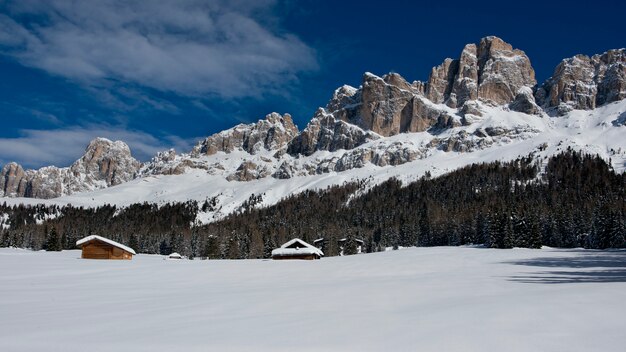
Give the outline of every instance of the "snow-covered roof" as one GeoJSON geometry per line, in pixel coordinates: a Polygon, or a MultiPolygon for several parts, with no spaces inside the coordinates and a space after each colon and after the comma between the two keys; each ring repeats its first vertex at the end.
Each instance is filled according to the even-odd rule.
{"type": "MultiPolygon", "coordinates": [[[[355,241],[360,243],[364,243],[364,241],[363,240],[358,238],[354,238],[355,241]]],[[[343,242],[349,240],[346,238],[341,238],[343,239],[339,239],[338,242],[343,242]]]]}
{"type": "Polygon", "coordinates": [[[287,256],[306,255],[315,254],[321,256],[325,255],[321,250],[311,245],[300,239],[296,238],[289,241],[284,244],[279,248],[272,251],[272,256],[287,256]],[[295,244],[299,244],[298,248],[288,248],[295,244]]]}
{"type": "Polygon", "coordinates": [[[97,235],[91,235],[77,241],[75,245],[80,246],[93,240],[98,240],[119,248],[124,250],[134,255],[137,253],[131,248],[114,241],[97,235]]]}
{"type": "Polygon", "coordinates": [[[182,259],[182,255],[178,254],[180,253],[174,252],[169,255],[169,258],[176,259],[182,259]]]}

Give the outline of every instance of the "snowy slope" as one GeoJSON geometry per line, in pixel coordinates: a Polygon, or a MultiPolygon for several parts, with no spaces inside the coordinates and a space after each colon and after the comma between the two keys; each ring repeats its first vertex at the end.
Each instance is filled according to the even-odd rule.
{"type": "Polygon", "coordinates": [[[131,261],[80,260],[80,251],[37,252],[0,248],[0,350],[5,351],[168,351],[384,351],[510,351],[570,351],[623,351],[626,341],[623,329],[626,312],[626,251],[498,249],[441,247],[412,249],[309,261],[230,260],[218,261],[168,261],[159,256],[138,255],[131,261]]]}
{"type": "Polygon", "coordinates": [[[618,172],[624,172],[626,165],[626,99],[590,111],[576,110],[563,117],[540,117],[506,110],[500,107],[483,106],[484,112],[483,117],[476,117],[472,124],[447,130],[439,134],[423,133],[406,133],[371,141],[351,150],[319,151],[310,156],[295,158],[285,154],[279,159],[272,157],[273,151],[263,151],[253,155],[244,151],[220,152],[210,156],[203,156],[196,160],[206,165],[220,165],[209,170],[190,168],[180,175],[150,175],[110,188],[47,200],[20,198],[4,198],[8,204],[72,204],[78,206],[95,206],[107,203],[121,206],[143,202],[153,202],[161,204],[165,202],[195,200],[201,202],[208,198],[217,197],[218,202],[216,212],[200,213],[198,220],[204,223],[221,218],[235,210],[253,194],[263,194],[262,206],[274,204],[289,195],[309,189],[319,189],[356,180],[367,180],[369,187],[395,176],[405,182],[416,180],[428,171],[434,176],[440,175],[469,164],[499,160],[510,160],[533,153],[539,160],[571,147],[575,149],[599,155],[606,160],[611,160],[614,169],[618,172]],[[295,176],[288,179],[278,179],[270,176],[245,182],[227,180],[226,175],[237,167],[245,160],[276,169],[279,163],[287,161],[296,168],[306,169],[308,165],[320,165],[336,163],[347,156],[379,150],[387,151],[395,148],[420,153],[417,159],[400,165],[382,167],[369,163],[339,172],[332,171],[309,175],[295,176]],[[438,141],[453,140],[462,136],[461,141],[471,146],[480,140],[482,144],[465,152],[447,152],[438,147],[431,147],[438,141]],[[475,136],[476,131],[488,129],[500,129],[507,132],[498,136],[479,138],[475,136]]]}

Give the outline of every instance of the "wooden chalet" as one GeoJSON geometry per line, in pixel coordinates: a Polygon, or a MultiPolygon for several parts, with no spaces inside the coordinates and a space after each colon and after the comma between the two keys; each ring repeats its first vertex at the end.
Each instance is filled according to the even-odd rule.
{"type": "Polygon", "coordinates": [[[103,237],[94,235],[83,238],[75,243],[77,246],[81,247],[82,251],[81,259],[110,259],[131,260],[132,256],[136,254],[133,249],[119,243],[103,237]]]}
{"type": "Polygon", "coordinates": [[[300,239],[296,238],[287,242],[280,247],[272,251],[272,259],[277,260],[298,259],[309,260],[320,259],[324,254],[320,249],[313,246],[300,239]]]}
{"type": "Polygon", "coordinates": [[[352,240],[355,242],[357,254],[358,254],[362,253],[364,246],[364,242],[362,239],[358,238],[343,238],[338,240],[338,244],[340,252],[340,255],[343,255],[344,248],[345,248],[348,242],[348,241],[352,240]]]}

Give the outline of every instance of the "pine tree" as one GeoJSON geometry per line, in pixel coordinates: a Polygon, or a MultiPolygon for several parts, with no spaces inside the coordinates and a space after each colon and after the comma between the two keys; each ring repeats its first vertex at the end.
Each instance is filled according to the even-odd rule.
{"type": "Polygon", "coordinates": [[[263,253],[263,257],[266,258],[271,258],[272,256],[272,250],[273,250],[277,247],[271,235],[266,235],[263,240],[264,242],[263,253]]]}
{"type": "Polygon", "coordinates": [[[344,243],[343,251],[343,255],[353,255],[358,253],[357,243],[353,235],[348,235],[344,243]]]}
{"type": "Polygon", "coordinates": [[[62,250],[59,237],[57,231],[55,227],[52,227],[51,231],[50,232],[46,241],[45,247],[46,251],[60,251],[62,250]]]}
{"type": "Polygon", "coordinates": [[[138,237],[134,234],[131,234],[129,238],[128,245],[128,246],[138,252],[140,251],[139,244],[137,238],[138,237]]]}
{"type": "Polygon", "coordinates": [[[533,212],[529,214],[527,226],[528,224],[528,233],[526,245],[529,248],[541,248],[542,244],[541,240],[542,240],[540,224],[539,216],[533,212]]]}

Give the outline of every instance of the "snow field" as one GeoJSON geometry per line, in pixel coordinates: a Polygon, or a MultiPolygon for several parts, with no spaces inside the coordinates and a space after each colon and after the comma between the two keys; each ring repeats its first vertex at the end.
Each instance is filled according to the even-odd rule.
{"type": "Polygon", "coordinates": [[[135,351],[174,350],[197,351],[301,350],[309,351],[622,351],[626,343],[624,328],[626,319],[626,251],[561,250],[546,248],[539,250],[524,249],[502,250],[465,247],[437,247],[433,248],[413,248],[374,254],[326,258],[316,261],[229,260],[219,261],[166,261],[155,255],[136,255],[132,261],[81,260],[79,250],[54,253],[0,248],[0,351],[81,351],[130,350],[135,351]]]}

